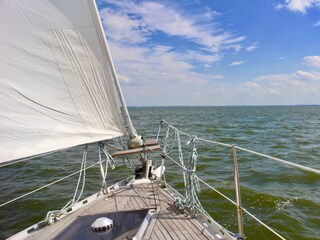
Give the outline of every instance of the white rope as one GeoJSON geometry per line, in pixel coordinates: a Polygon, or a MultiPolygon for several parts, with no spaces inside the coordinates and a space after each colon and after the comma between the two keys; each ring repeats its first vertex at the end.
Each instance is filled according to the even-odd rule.
{"type": "Polygon", "coordinates": [[[194,136],[188,141],[187,145],[188,145],[193,142],[193,147],[187,168],[186,174],[187,178],[186,191],[186,206],[190,209],[192,217],[193,216],[195,216],[196,212],[196,207],[202,211],[204,210],[199,199],[198,198],[197,193],[200,193],[201,191],[198,178],[196,174],[196,170],[197,160],[198,156],[196,146],[196,140],[197,138],[198,137],[194,136]]]}
{"type": "MultiPolygon", "coordinates": [[[[192,197],[192,191],[195,191],[195,187],[199,189],[199,180],[208,187],[236,206],[237,206],[237,203],[229,198],[225,195],[195,175],[193,179],[197,179],[197,183],[191,184],[188,187],[190,191],[186,193],[187,199],[192,197]]],[[[319,174],[320,172],[319,170],[314,169],[297,164],[293,163],[277,158],[272,157],[267,155],[258,153],[241,147],[235,147],[244,151],[261,156],[268,158],[272,160],[278,161],[288,165],[294,166],[304,170],[314,172],[319,174]]],[[[286,239],[270,227],[256,217],[245,209],[241,207],[241,209],[258,222],[270,231],[281,239],[285,240],[286,239]]],[[[179,136],[179,132],[180,133],[191,138],[188,144],[195,141],[193,136],[180,131],[166,122],[162,120],[161,123],[165,123],[169,126],[167,127],[175,130],[176,136],[179,136]]],[[[179,149],[179,156],[180,164],[174,160],[164,151],[165,157],[169,159],[182,168],[184,172],[188,170],[185,166],[183,160],[181,163],[180,155],[181,149],[179,149]]],[[[227,147],[231,147],[234,145],[226,144],[222,143],[199,138],[197,140],[209,143],[217,144],[218,145],[227,147]]],[[[204,210],[200,203],[200,209],[207,214],[205,210],[204,210]]],[[[199,201],[196,194],[193,195],[197,198],[195,201],[197,200],[199,201]]],[[[193,160],[191,156],[190,162],[193,160]]],[[[188,178],[188,183],[189,181],[190,176],[188,178]]],[[[158,131],[158,135],[161,134],[158,131]]],[[[168,133],[165,137],[167,138],[168,133]]],[[[180,145],[178,143],[178,148],[180,145]]],[[[192,200],[186,201],[188,202],[192,200]]],[[[194,147],[195,150],[195,144],[194,147]]],[[[159,130],[160,132],[160,127],[159,130]]],[[[193,154],[194,157],[194,153],[193,154]]]]}
{"type": "Polygon", "coordinates": [[[106,158],[105,161],[105,170],[103,171],[102,161],[99,161],[100,163],[101,172],[102,176],[102,185],[101,189],[105,194],[106,192],[106,180],[108,172],[108,168],[110,164],[111,169],[114,169],[115,167],[115,161],[112,156],[107,150],[106,145],[103,145],[103,146],[99,144],[99,159],[101,159],[101,155],[100,150],[101,148],[103,152],[104,153],[106,158]]]}
{"type": "MultiPolygon", "coordinates": [[[[124,156],[123,157],[123,163],[126,167],[131,169],[132,167],[133,166],[131,161],[127,155],[126,155],[124,156]],[[127,162],[128,163],[125,163],[125,159],[127,162]]],[[[122,139],[122,137],[119,137],[122,148],[122,150],[125,150],[126,149],[122,139]]]]}
{"type": "MultiPolygon", "coordinates": [[[[267,158],[271,160],[277,161],[283,163],[283,164],[292,166],[300,169],[306,171],[312,172],[320,175],[320,170],[309,167],[304,166],[300,164],[289,162],[291,161],[284,160],[279,158],[273,157],[269,155],[264,154],[244,148],[237,146],[236,147],[237,149],[254,154],[260,156],[267,158]]],[[[197,138],[198,141],[202,141],[208,143],[210,143],[226,147],[231,147],[231,149],[233,145],[205,139],[199,138],[197,138]]],[[[178,130],[180,134],[190,137],[192,137],[192,135],[185,133],[179,130],[178,130]]],[[[162,119],[162,123],[164,123],[171,127],[175,128],[167,122],[163,120],[162,119]]]]}
{"type": "MultiPolygon", "coordinates": [[[[234,205],[237,206],[236,202],[231,199],[225,195],[215,188],[210,185],[206,182],[200,178],[196,176],[198,180],[208,187],[209,188],[227,200],[234,205]]],[[[252,214],[244,208],[242,208],[244,212],[246,212],[249,216],[253,218],[257,221],[262,225],[272,232],[280,238],[284,240],[286,239],[283,237],[274,230],[267,225],[252,214]]],[[[181,165],[170,157],[171,156],[165,156],[172,161],[177,165],[183,169],[183,166],[181,165]]],[[[166,181],[165,184],[167,185],[166,181]]],[[[208,216],[210,216],[209,214],[208,216]]],[[[165,179],[164,180],[165,182],[165,179]]]]}
{"type": "MultiPolygon", "coordinates": [[[[262,225],[273,233],[281,239],[283,240],[287,240],[286,239],[270,227],[266,224],[260,220],[252,214],[247,210],[245,208],[241,207],[243,211],[262,225]]],[[[237,206],[236,202],[231,199],[225,195],[215,188],[210,185],[206,182],[197,176],[196,177],[197,179],[209,188],[214,191],[221,196],[230,202],[234,205],[237,206]]],[[[186,168],[172,158],[164,152],[163,153],[165,158],[167,158],[169,159],[178,166],[184,170],[186,170],[186,168]]],[[[170,187],[169,189],[168,184],[165,177],[165,173],[163,173],[163,180],[165,185],[169,192],[170,192],[170,187]]],[[[202,210],[208,217],[212,217],[205,211],[202,207],[202,210]]],[[[150,151],[155,153],[155,151],[148,147],[147,147],[150,151]]],[[[164,159],[162,158],[162,164],[164,164],[164,159]]],[[[162,157],[164,156],[160,155],[160,157],[162,157]]]]}
{"type": "Polygon", "coordinates": [[[77,185],[76,190],[74,194],[73,201],[78,202],[80,199],[83,193],[84,188],[85,184],[86,176],[86,168],[87,152],[87,147],[86,145],[86,149],[83,155],[82,163],[77,185]],[[77,194],[81,179],[81,175],[83,175],[82,186],[81,190],[76,201],[75,200],[77,194]]]}
{"type": "MultiPolygon", "coordinates": [[[[243,211],[247,213],[247,214],[258,222],[272,232],[280,238],[285,240],[285,238],[283,237],[274,230],[267,225],[252,214],[247,210],[245,208],[241,207],[243,211]]],[[[215,188],[210,185],[200,178],[198,178],[200,182],[201,182],[209,188],[217,193],[224,198],[230,202],[234,205],[237,206],[236,202],[231,199],[225,195],[215,188]]]]}
{"type": "Polygon", "coordinates": [[[236,206],[237,205],[236,202],[235,202],[231,199],[222,193],[218,190],[213,187],[200,178],[197,179],[200,181],[205,185],[217,193],[221,196],[226,199],[230,202],[236,206]]]}
{"type": "Polygon", "coordinates": [[[168,158],[169,159],[177,165],[183,169],[181,170],[186,170],[186,168],[172,158],[170,156],[165,153],[164,154],[165,158],[168,158]]]}
{"type": "Polygon", "coordinates": [[[163,147],[162,151],[166,154],[167,152],[168,142],[167,144],[168,141],[170,130],[168,127],[167,129],[163,145],[163,147]]]}
{"type": "MultiPolygon", "coordinates": [[[[6,205],[16,201],[32,194],[46,188],[51,186],[55,184],[73,176],[79,173],[80,173],[81,170],[80,170],[71,174],[59,179],[52,182],[48,184],[38,188],[34,190],[20,196],[10,200],[4,203],[0,204],[0,207],[2,207],[6,205]]],[[[99,162],[93,164],[86,168],[84,169],[86,170],[91,168],[99,164],[99,162]]]]}
{"type": "Polygon", "coordinates": [[[86,145],[86,147],[84,151],[83,156],[81,163],[81,168],[79,172],[79,175],[77,184],[73,198],[68,202],[67,203],[64,207],[59,210],[57,210],[49,211],[46,215],[44,222],[47,223],[51,223],[55,221],[56,219],[62,215],[66,214],[68,209],[72,207],[77,203],[78,203],[83,193],[84,188],[85,184],[85,176],[87,153],[87,149],[88,145],[86,145]],[[81,180],[82,178],[82,185],[79,195],[78,193],[81,180]],[[77,201],[76,198],[77,194],[78,196],[77,201]]]}
{"type": "Polygon", "coordinates": [[[302,170],[312,172],[320,175],[320,170],[316,169],[315,169],[308,167],[295,163],[291,162],[281,159],[267,155],[263,154],[250,150],[240,147],[236,146],[234,146],[238,149],[244,151],[260,156],[268,158],[272,160],[280,162],[291,166],[296,167],[302,170]]]}
{"type": "Polygon", "coordinates": [[[103,153],[104,153],[106,157],[106,161],[108,161],[111,168],[111,169],[115,169],[115,161],[111,154],[107,151],[105,144],[103,148],[102,147],[103,153]]]}
{"type": "MultiPolygon", "coordinates": [[[[104,145],[109,147],[115,150],[120,151],[125,150],[126,148],[123,142],[122,137],[117,137],[119,138],[114,138],[113,141],[114,144],[109,144],[111,143],[104,142],[104,145]]],[[[123,165],[127,167],[128,168],[132,168],[132,163],[130,159],[126,155],[122,157],[123,163],[123,165]]]]}
{"type": "Polygon", "coordinates": [[[285,238],[278,233],[270,227],[256,217],[248,211],[245,209],[241,207],[243,211],[247,213],[247,214],[258,222],[273,233],[281,239],[286,240],[286,238],[285,238]]]}
{"type": "Polygon", "coordinates": [[[41,154],[36,155],[26,158],[14,160],[9,162],[1,163],[0,164],[0,168],[10,166],[17,163],[23,162],[34,159],[40,157],[46,156],[50,154],[56,153],[57,152],[65,150],[63,149],[59,149],[61,150],[56,150],[48,152],[41,154]]]}
{"type": "Polygon", "coordinates": [[[123,149],[122,148],[121,144],[120,143],[118,138],[114,138],[113,141],[115,145],[116,145],[119,150],[123,149]]]}
{"type": "Polygon", "coordinates": [[[162,120],[161,120],[159,125],[158,130],[156,137],[156,141],[158,142],[161,130],[161,128],[162,120]]]}
{"type": "MultiPolygon", "coordinates": [[[[174,148],[175,143],[177,143],[178,153],[178,157],[183,170],[183,175],[185,190],[185,200],[176,199],[177,204],[184,208],[187,208],[192,216],[196,216],[196,208],[203,210],[203,208],[199,200],[197,195],[200,191],[200,185],[195,173],[196,169],[197,159],[197,151],[195,146],[196,140],[195,136],[190,137],[190,139],[187,143],[187,145],[193,142],[193,146],[187,167],[183,155],[180,136],[178,129],[168,124],[167,128],[163,145],[164,145],[163,154],[168,157],[168,152],[167,148],[169,147],[168,141],[169,143],[170,130],[173,130],[173,136],[172,145],[170,151],[174,148]]],[[[161,126],[161,122],[160,124],[157,139],[159,139],[159,137],[161,126]]]]}

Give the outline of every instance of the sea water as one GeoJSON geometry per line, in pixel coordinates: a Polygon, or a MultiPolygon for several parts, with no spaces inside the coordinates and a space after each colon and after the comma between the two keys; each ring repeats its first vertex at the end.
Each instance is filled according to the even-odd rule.
{"type": "MultiPolygon", "coordinates": [[[[182,131],[198,137],[228,144],[232,144],[320,170],[320,106],[244,106],[242,107],[157,107],[129,108],[133,122],[138,132],[145,138],[156,138],[160,120],[164,119],[182,131]]],[[[240,176],[242,206],[287,239],[320,239],[320,175],[307,172],[270,160],[238,150],[237,154],[240,176]]],[[[0,204],[10,200],[67,175],[80,169],[84,145],[61,152],[0,168],[0,204]]],[[[10,204],[0,208],[0,239],[4,239],[43,219],[48,211],[62,208],[73,196],[78,176],[74,176],[10,204]]],[[[232,148],[198,142],[196,144],[198,155],[197,176],[204,180],[231,199],[235,201],[232,152],[232,148]]],[[[222,226],[237,233],[237,219],[235,206],[204,185],[200,184],[201,191],[198,195],[203,206],[222,226]]],[[[279,239],[245,213],[244,213],[244,231],[248,239],[279,239]]],[[[182,171],[173,163],[166,159],[166,180],[184,194],[184,188],[182,171]]],[[[116,168],[108,171],[108,184],[132,174],[139,161],[131,158],[133,169],[123,165],[123,159],[117,159],[116,168]]],[[[87,169],[84,198],[98,191],[101,185],[99,166],[87,169]]],[[[97,145],[90,145],[88,151],[88,165],[97,163],[97,145]]],[[[186,146],[189,138],[181,136],[181,145],[187,150],[191,148],[186,146]]],[[[161,159],[156,156],[152,156],[159,166],[161,159]]],[[[187,160],[189,152],[185,152],[184,156],[187,160]]]]}

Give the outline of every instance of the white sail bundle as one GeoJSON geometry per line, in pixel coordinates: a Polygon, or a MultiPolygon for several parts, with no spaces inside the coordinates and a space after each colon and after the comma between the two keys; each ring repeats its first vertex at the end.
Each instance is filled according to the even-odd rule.
{"type": "Polygon", "coordinates": [[[90,0],[27,0],[3,0],[0,4],[0,30],[1,34],[0,43],[0,164],[4,162],[29,157],[78,145],[112,138],[126,134],[117,98],[115,94],[110,60],[106,51],[105,40],[97,16],[94,2],[90,0]],[[76,7],[78,11],[72,11],[76,7]]]}

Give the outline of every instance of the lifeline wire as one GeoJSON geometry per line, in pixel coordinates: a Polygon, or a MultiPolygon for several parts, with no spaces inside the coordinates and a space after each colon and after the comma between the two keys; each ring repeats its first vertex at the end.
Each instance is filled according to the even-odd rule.
{"type": "Polygon", "coordinates": [[[200,190],[199,182],[196,173],[197,156],[196,143],[196,137],[194,136],[191,137],[187,144],[188,145],[192,142],[193,146],[191,154],[189,161],[186,166],[183,156],[183,152],[182,150],[180,137],[178,129],[170,125],[169,125],[167,129],[164,142],[164,146],[163,153],[168,156],[168,146],[172,150],[174,146],[175,142],[177,142],[178,152],[180,163],[183,167],[183,174],[185,190],[185,200],[177,199],[178,204],[189,209],[192,216],[195,216],[196,212],[196,207],[202,210],[203,208],[197,196],[200,190]],[[170,132],[170,129],[172,129],[174,133],[173,137],[172,146],[168,144],[170,132]]]}
{"type": "Polygon", "coordinates": [[[60,215],[66,214],[67,210],[75,205],[80,199],[82,195],[84,189],[85,183],[85,172],[86,168],[87,152],[88,145],[86,145],[86,147],[84,151],[83,156],[81,163],[81,167],[77,184],[73,198],[61,209],[59,210],[48,211],[48,212],[46,215],[44,222],[48,223],[53,222],[56,218],[62,216],[60,215]],[[79,195],[78,193],[79,187],[81,180],[82,178],[82,185],[79,195]],[[78,196],[77,201],[76,198],[77,194],[78,196]]]}
{"type": "MultiPolygon", "coordinates": [[[[211,143],[227,147],[234,147],[231,145],[213,141],[208,140],[195,137],[180,131],[168,123],[162,120],[160,123],[160,125],[163,123],[167,124],[167,132],[165,136],[165,145],[168,140],[168,129],[174,129],[175,133],[175,136],[179,136],[179,131],[183,135],[191,137],[188,143],[193,142],[194,144],[192,155],[189,162],[189,166],[185,168],[184,162],[180,158],[181,149],[179,149],[179,155],[180,163],[177,162],[168,155],[166,151],[163,151],[164,156],[172,161],[183,169],[183,173],[188,172],[192,169],[188,168],[192,166],[192,162],[197,159],[196,155],[197,155],[195,148],[195,139],[205,142],[211,143]]],[[[300,169],[317,173],[320,173],[319,170],[314,169],[280,159],[276,158],[263,154],[258,153],[244,148],[238,147],[234,145],[234,146],[240,150],[246,151],[250,153],[265,157],[285,164],[300,168],[300,169]]],[[[190,185],[190,176],[188,176],[188,185],[187,190],[189,188],[195,190],[194,187],[199,187],[199,180],[208,187],[232,203],[232,204],[237,205],[237,203],[232,200],[222,193],[195,175],[194,177],[197,181],[190,185]],[[193,184],[193,189],[192,187],[193,184]]],[[[245,209],[242,206],[241,209],[254,219],[281,239],[285,240],[285,238],[245,209]]],[[[189,191],[190,194],[186,193],[188,199],[190,198],[193,191],[189,191]]],[[[198,208],[206,214],[207,214],[200,204],[201,207],[195,206],[198,208]]],[[[160,127],[157,135],[157,139],[159,138],[160,132],[160,127]]],[[[195,199],[192,200],[197,202],[197,195],[195,193],[195,199]]],[[[179,148],[180,143],[177,147],[179,148]]],[[[191,171],[191,173],[193,172],[195,171],[191,171]]],[[[192,208],[189,210],[193,210],[192,208]]],[[[166,144],[165,147],[166,150],[166,144]]]]}
{"type": "MultiPolygon", "coordinates": [[[[71,174],[59,179],[48,184],[38,188],[34,190],[20,196],[8,201],[4,203],[0,204],[0,207],[2,207],[15,201],[30,195],[43,189],[55,184],[64,180],[77,174],[81,172],[81,170],[80,170],[71,174]]],[[[90,165],[91,166],[85,168],[85,170],[89,169],[99,164],[99,162],[95,162],[97,163],[90,165]]],[[[104,162],[105,160],[101,161],[104,162]]]]}
{"type": "MultiPolygon", "coordinates": [[[[300,164],[295,163],[285,160],[278,158],[277,158],[264,154],[244,148],[237,146],[235,146],[238,149],[243,151],[248,152],[255,155],[261,156],[267,158],[271,160],[280,162],[286,165],[292,166],[300,169],[306,171],[315,173],[320,175],[320,170],[309,167],[304,166],[300,164]]],[[[205,139],[199,138],[196,139],[199,141],[201,141],[218,145],[232,148],[233,146],[233,145],[205,139]]],[[[185,133],[179,130],[179,133],[186,136],[191,137],[192,137],[192,135],[185,133]]],[[[168,127],[170,127],[175,128],[167,122],[163,120],[160,122],[168,125],[168,127]]]]}

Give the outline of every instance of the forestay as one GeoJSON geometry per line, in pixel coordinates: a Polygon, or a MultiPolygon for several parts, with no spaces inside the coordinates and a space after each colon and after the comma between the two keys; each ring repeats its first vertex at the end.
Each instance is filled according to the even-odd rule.
{"type": "Polygon", "coordinates": [[[97,15],[94,1],[88,0],[2,0],[0,6],[0,29],[1,33],[0,46],[0,164],[7,161],[28,157],[82,144],[108,139],[126,134],[117,99],[114,89],[110,59],[109,59],[104,37],[97,15]]]}

